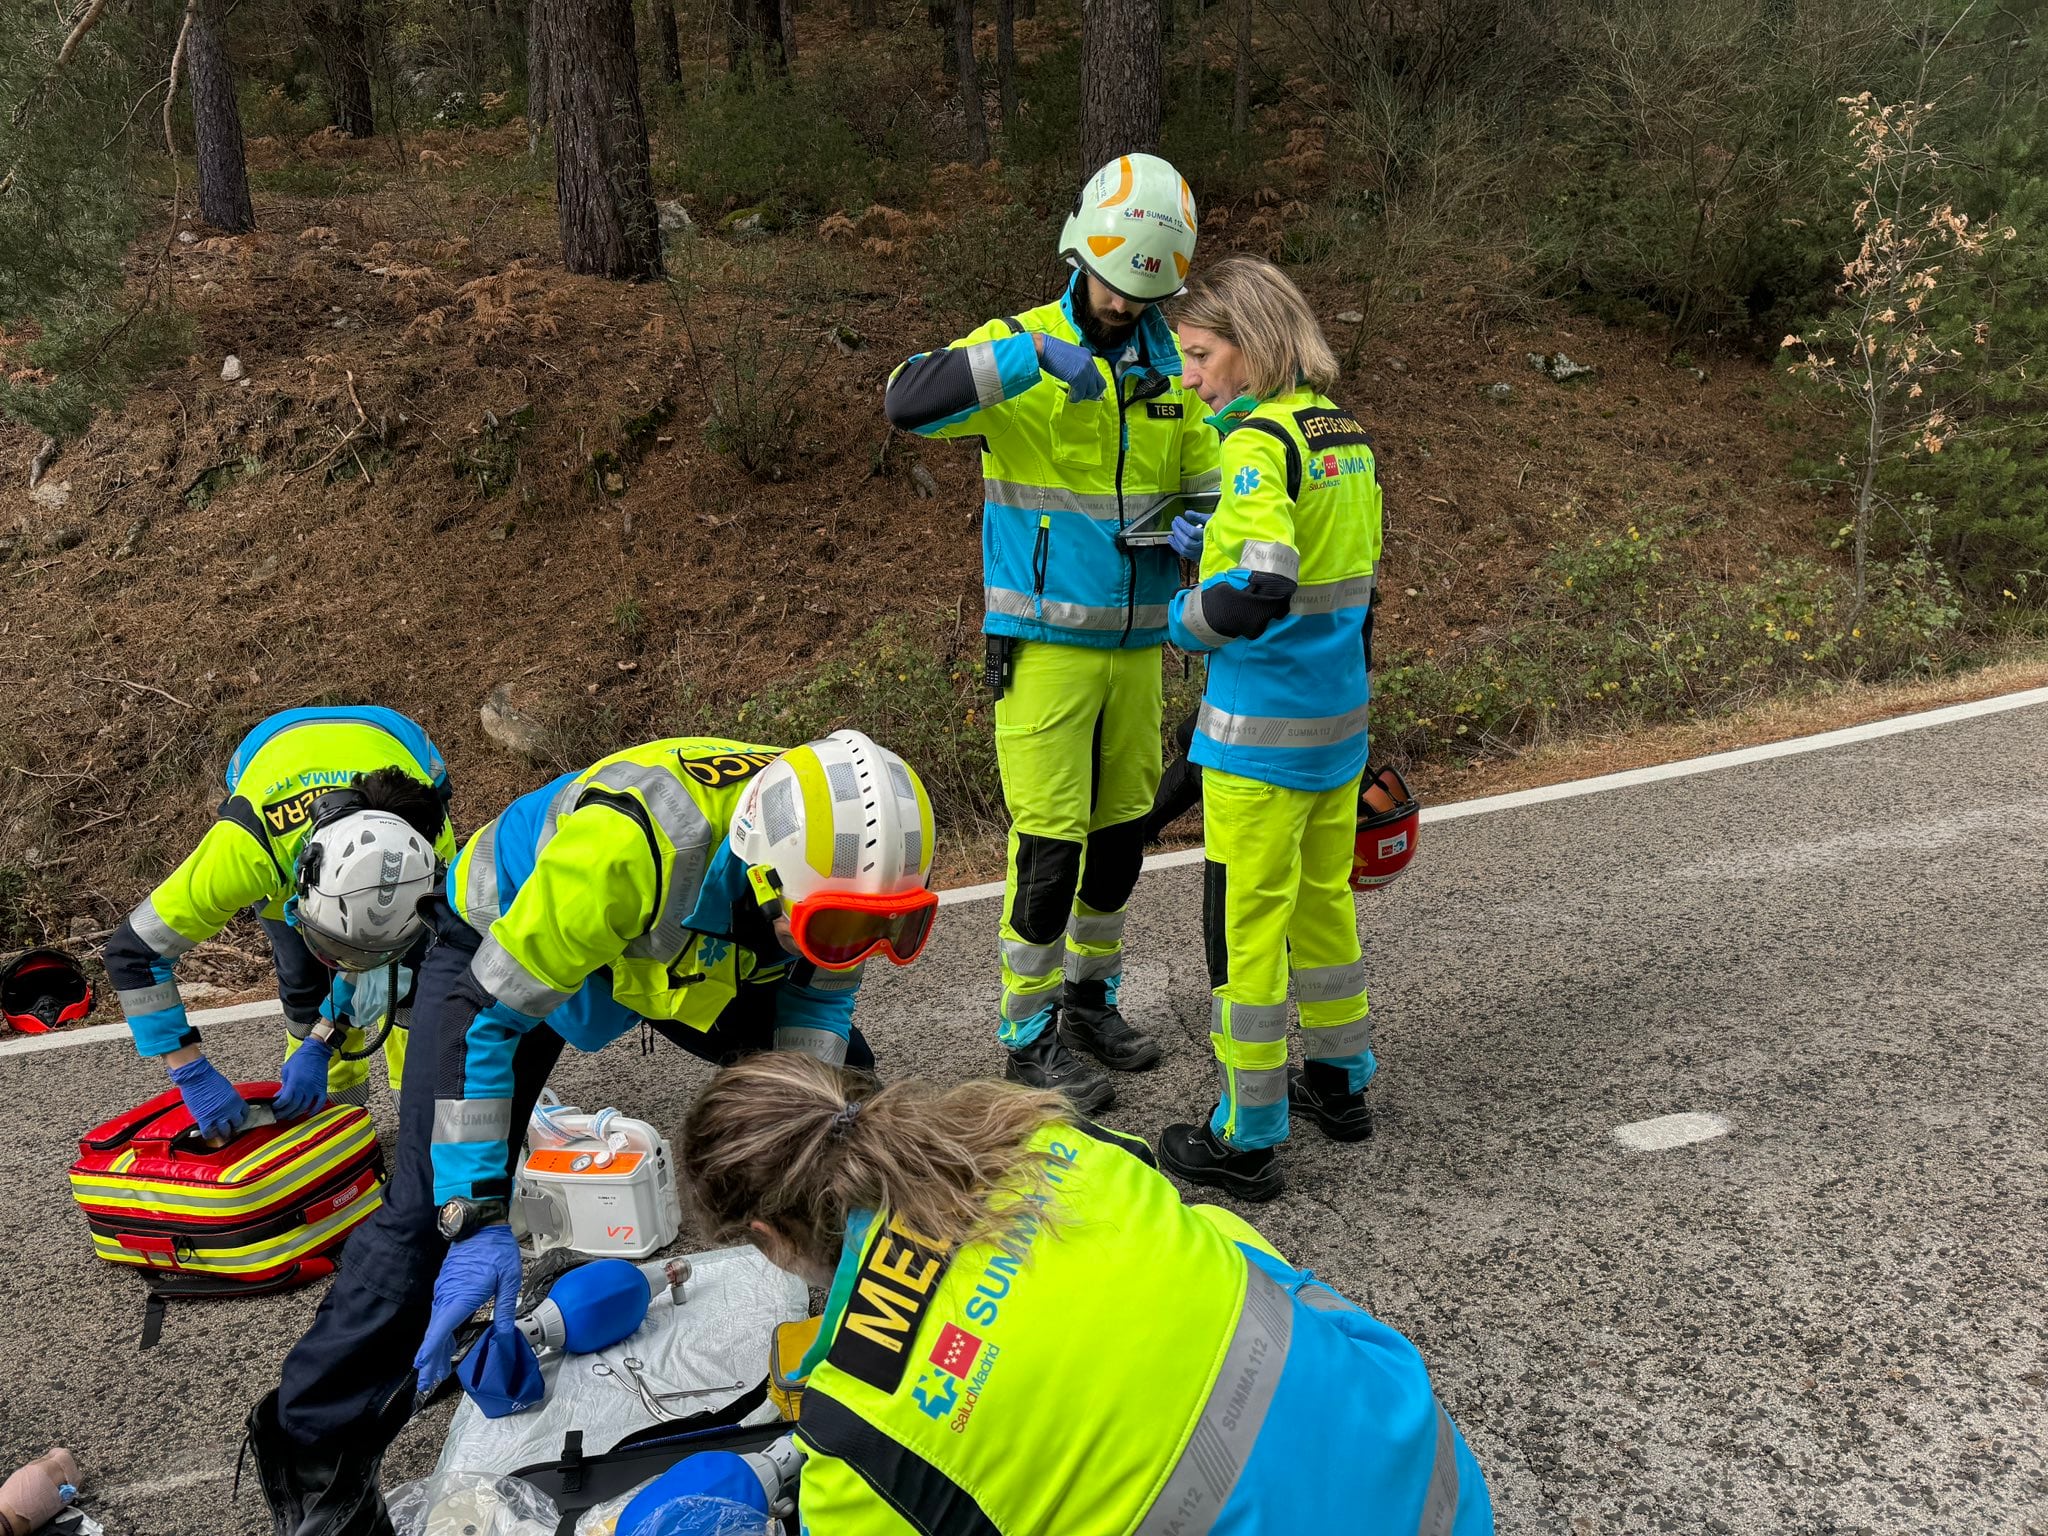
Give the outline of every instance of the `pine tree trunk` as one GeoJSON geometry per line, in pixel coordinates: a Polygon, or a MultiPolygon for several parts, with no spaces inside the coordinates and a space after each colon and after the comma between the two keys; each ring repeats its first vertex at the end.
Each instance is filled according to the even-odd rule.
{"type": "Polygon", "coordinates": [[[769,72],[779,74],[786,71],[789,56],[784,31],[785,17],[781,0],[728,0],[728,69],[744,78],[749,72],[749,60],[757,59],[769,72]]]}
{"type": "Polygon", "coordinates": [[[1163,65],[1158,0],[1082,0],[1082,99],[1081,146],[1084,177],[1121,154],[1156,151],[1160,132],[1163,65]]]}
{"type": "Polygon", "coordinates": [[[650,25],[658,53],[662,80],[670,86],[680,86],[683,79],[680,45],[673,0],[649,0],[650,25]]]}
{"type": "Polygon", "coordinates": [[[927,22],[941,42],[940,51],[943,74],[946,79],[953,80],[958,73],[958,51],[954,36],[952,0],[926,0],[925,11],[927,22]]]}
{"type": "Polygon", "coordinates": [[[874,29],[879,22],[876,0],[851,0],[850,18],[855,30],[868,31],[874,29]]]}
{"type": "Polygon", "coordinates": [[[1018,0],[1018,18],[1024,20],[1032,20],[1036,18],[1037,0],[1018,0]]]}
{"type": "Polygon", "coordinates": [[[1248,131],[1252,58],[1253,0],[1237,0],[1235,70],[1231,125],[1231,136],[1242,139],[1248,131]]]}
{"type": "Polygon", "coordinates": [[[954,39],[959,81],[959,96],[966,129],[966,150],[969,163],[977,167],[985,164],[989,156],[989,142],[975,49],[975,24],[973,0],[954,0],[954,39]]]}
{"type": "Polygon", "coordinates": [[[186,42],[185,71],[189,83],[199,177],[199,209],[206,222],[225,233],[238,234],[252,230],[255,224],[246,171],[243,134],[233,78],[223,41],[223,11],[219,0],[200,0],[194,8],[186,42]]]}
{"type": "Polygon", "coordinates": [[[375,131],[368,30],[363,0],[319,0],[305,11],[305,26],[319,56],[329,95],[331,122],[336,128],[354,138],[369,138],[375,131]]]}
{"type": "Polygon", "coordinates": [[[1018,112],[1014,42],[1014,25],[1016,0],[997,0],[996,52],[1001,125],[1007,131],[1016,119],[1018,112]]]}
{"type": "Polygon", "coordinates": [[[555,125],[558,219],[566,269],[620,278],[651,278],[662,271],[658,222],[653,196],[648,143],[639,85],[632,0],[547,0],[549,32],[555,55],[550,64],[555,125]]]}
{"type": "Polygon", "coordinates": [[[556,6],[564,0],[528,0],[526,54],[528,148],[530,157],[537,157],[541,141],[551,121],[553,100],[551,85],[555,46],[551,31],[556,6]]]}
{"type": "Polygon", "coordinates": [[[782,65],[786,67],[793,66],[797,60],[796,31],[794,20],[795,0],[780,0],[777,9],[777,35],[782,65]]]}

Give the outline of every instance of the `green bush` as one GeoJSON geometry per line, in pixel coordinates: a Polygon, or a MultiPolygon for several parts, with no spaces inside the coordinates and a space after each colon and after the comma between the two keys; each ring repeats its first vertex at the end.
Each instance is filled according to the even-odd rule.
{"type": "Polygon", "coordinates": [[[1393,653],[1375,673],[1373,727],[1377,743],[1411,758],[1513,748],[1560,731],[1604,730],[1704,716],[1803,685],[1829,681],[1868,681],[1937,672],[1957,635],[1963,615],[1947,571],[1920,548],[1878,568],[1868,603],[1858,612],[1845,573],[1811,559],[1766,559],[1754,580],[1730,583],[1693,567],[1692,534],[1674,519],[1644,522],[1554,549],[1542,565],[1527,613],[1439,658],[1393,653]]]}
{"type": "Polygon", "coordinates": [[[894,52],[869,56],[863,66],[754,82],[715,76],[702,92],[663,95],[651,101],[656,186],[663,196],[683,194],[714,214],[729,208],[764,207],[778,225],[787,219],[814,219],[839,209],[858,211],[873,202],[901,203],[925,184],[932,162],[909,78],[877,80],[869,66],[879,60],[886,74],[898,66],[894,52]]]}

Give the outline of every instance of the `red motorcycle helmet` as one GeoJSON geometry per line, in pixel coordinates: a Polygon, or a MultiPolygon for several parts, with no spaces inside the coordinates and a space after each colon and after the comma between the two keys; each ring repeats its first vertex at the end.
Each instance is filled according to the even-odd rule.
{"type": "Polygon", "coordinates": [[[1368,771],[1361,780],[1353,864],[1349,884],[1358,891],[1377,889],[1392,881],[1411,861],[1416,849],[1421,809],[1398,770],[1389,764],[1368,771]]]}
{"type": "Polygon", "coordinates": [[[22,1034],[41,1034],[88,1017],[94,1005],[94,990],[80,966],[62,950],[42,946],[23,953],[0,970],[0,1011],[9,1027],[22,1034]]]}

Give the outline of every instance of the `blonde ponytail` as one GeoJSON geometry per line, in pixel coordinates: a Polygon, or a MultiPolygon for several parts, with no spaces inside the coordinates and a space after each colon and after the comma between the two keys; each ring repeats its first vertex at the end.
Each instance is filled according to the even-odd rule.
{"type": "Polygon", "coordinates": [[[792,1052],[766,1052],[748,1058],[717,1076],[692,1108],[682,1140],[682,1172],[703,1214],[721,1241],[745,1236],[752,1221],[764,1221],[793,1243],[802,1256],[828,1268],[835,1261],[849,1211],[889,1209],[916,1230],[947,1243],[963,1244],[996,1234],[1007,1199],[991,1210],[991,1197],[1009,1189],[1028,1194],[1042,1191],[1047,1160],[1026,1147],[1041,1126],[1071,1119],[1071,1109],[1060,1095],[998,1082],[977,1082],[946,1089],[912,1078],[881,1086],[866,1076],[792,1052]]]}

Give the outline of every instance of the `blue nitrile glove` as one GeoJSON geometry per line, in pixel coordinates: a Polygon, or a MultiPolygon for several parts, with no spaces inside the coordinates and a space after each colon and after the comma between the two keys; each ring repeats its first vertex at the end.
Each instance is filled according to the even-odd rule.
{"type": "Polygon", "coordinates": [[[1202,553],[1206,525],[1213,515],[1213,511],[1196,513],[1182,513],[1172,524],[1168,541],[1170,546],[1181,558],[1199,563],[1202,553]]]}
{"type": "Polygon", "coordinates": [[[312,1114],[325,1106],[327,1099],[329,1065],[332,1052],[327,1042],[307,1038],[286,1059],[280,1071],[280,1089],[273,1102],[273,1108],[280,1119],[292,1119],[312,1114]]]}
{"type": "Polygon", "coordinates": [[[1042,333],[1036,338],[1042,370],[1068,384],[1070,400],[1087,401],[1101,398],[1106,389],[1094,354],[1084,347],[1042,333]]]}
{"type": "Polygon", "coordinates": [[[514,1319],[521,1286],[521,1255],[508,1224],[501,1223],[483,1228],[450,1247],[437,1276],[427,1334],[414,1362],[417,1375],[416,1392],[429,1393],[451,1370],[456,1331],[488,1300],[495,1300],[494,1318],[514,1319]]]}
{"type": "Polygon", "coordinates": [[[169,1070],[169,1080],[178,1087],[183,1102],[201,1135],[209,1139],[230,1135],[241,1127],[247,1115],[247,1106],[230,1080],[203,1056],[169,1070]]]}

